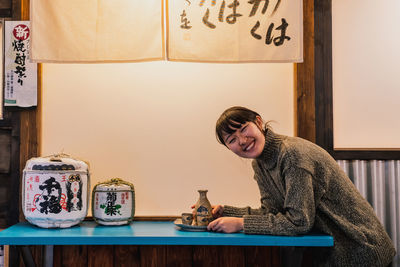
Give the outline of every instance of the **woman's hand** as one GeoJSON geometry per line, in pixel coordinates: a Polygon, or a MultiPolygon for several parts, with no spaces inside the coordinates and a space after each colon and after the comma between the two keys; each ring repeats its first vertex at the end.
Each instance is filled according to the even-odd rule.
{"type": "MultiPolygon", "coordinates": [[[[216,206],[212,206],[212,215],[213,219],[215,219],[221,217],[223,213],[224,209],[222,205],[214,205],[216,206]]],[[[192,205],[191,208],[194,209],[195,207],[195,205],[192,205]]],[[[195,214],[195,212],[193,209],[192,213],[195,214]]]]}
{"type": "Polygon", "coordinates": [[[209,223],[207,229],[211,231],[230,233],[238,232],[242,230],[243,230],[244,220],[243,218],[231,217],[221,217],[209,223]]]}
{"type": "Polygon", "coordinates": [[[212,215],[213,219],[215,219],[221,217],[223,213],[224,209],[222,205],[214,205],[216,206],[212,206],[212,215]]]}

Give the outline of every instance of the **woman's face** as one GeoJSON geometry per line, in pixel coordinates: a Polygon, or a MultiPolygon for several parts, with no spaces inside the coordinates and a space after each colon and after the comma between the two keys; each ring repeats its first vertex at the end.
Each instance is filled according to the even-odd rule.
{"type": "Polygon", "coordinates": [[[258,116],[255,122],[247,122],[241,125],[241,127],[231,134],[224,134],[223,136],[226,146],[233,152],[237,155],[244,158],[257,158],[262,152],[264,148],[265,142],[265,138],[263,132],[261,131],[262,127],[262,120],[258,116]]]}

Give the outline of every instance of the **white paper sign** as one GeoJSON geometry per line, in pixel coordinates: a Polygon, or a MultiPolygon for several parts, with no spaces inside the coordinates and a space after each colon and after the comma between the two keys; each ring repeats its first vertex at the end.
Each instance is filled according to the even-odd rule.
{"type": "Polygon", "coordinates": [[[168,4],[168,60],[189,61],[234,62],[301,62],[303,58],[303,33],[302,0],[283,1],[279,0],[169,0],[168,4]]]}
{"type": "Polygon", "coordinates": [[[77,63],[122,62],[149,61],[164,59],[162,0],[36,0],[31,2],[30,17],[32,24],[32,60],[36,62],[77,63]]]}
{"type": "Polygon", "coordinates": [[[30,25],[29,21],[5,21],[5,68],[4,72],[5,82],[5,93],[4,100],[5,106],[10,106],[29,107],[37,105],[37,63],[31,63],[29,59],[30,33],[30,25]]]}

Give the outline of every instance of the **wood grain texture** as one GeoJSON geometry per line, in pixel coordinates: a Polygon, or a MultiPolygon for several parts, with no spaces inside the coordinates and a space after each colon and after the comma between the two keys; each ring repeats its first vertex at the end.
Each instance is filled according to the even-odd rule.
{"type": "Polygon", "coordinates": [[[166,266],[171,267],[183,267],[192,266],[193,255],[192,250],[192,246],[167,246],[166,249],[166,266]]]}
{"type": "Polygon", "coordinates": [[[76,266],[86,266],[90,267],[107,266],[114,266],[114,246],[101,245],[98,245],[94,246],[88,246],[87,253],[88,257],[87,258],[87,265],[75,265],[76,266]]]}
{"type": "Polygon", "coordinates": [[[141,267],[162,267],[166,266],[166,246],[154,246],[150,245],[148,246],[141,246],[140,249],[141,263],[141,267]]]}
{"type": "Polygon", "coordinates": [[[246,266],[245,265],[245,259],[244,248],[239,246],[220,246],[219,248],[218,246],[219,254],[219,266],[242,267],[246,266]]]}
{"type": "Polygon", "coordinates": [[[219,259],[218,261],[219,255],[218,246],[193,246],[193,267],[210,266],[218,266],[218,265],[219,259]]]}
{"type": "Polygon", "coordinates": [[[245,252],[245,256],[246,262],[245,266],[260,267],[271,267],[272,265],[272,256],[273,258],[272,251],[272,247],[252,246],[244,248],[245,252]]]}
{"type": "Polygon", "coordinates": [[[11,157],[11,129],[8,129],[0,128],[0,173],[5,174],[6,174],[10,173],[11,157]]]}
{"type": "Polygon", "coordinates": [[[140,266],[140,251],[139,246],[127,245],[116,245],[114,248],[114,266],[125,267],[136,266],[140,266]]]}
{"type": "Polygon", "coordinates": [[[276,267],[282,266],[281,265],[281,260],[280,247],[271,247],[271,266],[276,267]]]}
{"type": "Polygon", "coordinates": [[[315,84],[314,80],[315,70],[314,59],[315,61],[314,52],[314,0],[303,0],[303,55],[304,61],[301,63],[294,64],[295,104],[295,134],[298,136],[315,143],[316,136],[315,121],[315,84]]]}
{"type": "MultiPolygon", "coordinates": [[[[70,245],[72,246],[55,246],[55,248],[61,247],[61,258],[59,259],[56,258],[57,254],[54,254],[54,262],[56,262],[60,261],[62,267],[83,266],[88,266],[88,248],[89,246],[84,245],[74,246],[70,245]]],[[[95,251],[97,246],[93,246],[93,250],[95,251]]]]}

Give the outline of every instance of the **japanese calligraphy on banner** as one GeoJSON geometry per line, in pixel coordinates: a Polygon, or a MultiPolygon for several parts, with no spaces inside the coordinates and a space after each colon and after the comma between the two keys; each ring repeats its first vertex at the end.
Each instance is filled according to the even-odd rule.
{"type": "Polygon", "coordinates": [[[30,62],[29,55],[30,38],[31,34],[30,25],[29,21],[5,21],[5,33],[4,72],[5,82],[4,86],[5,90],[4,102],[5,106],[11,106],[28,107],[37,105],[37,64],[30,62]]]}
{"type": "Polygon", "coordinates": [[[168,0],[168,38],[167,51],[169,60],[186,61],[234,62],[303,62],[303,33],[302,0],[180,0],[168,0]]]}
{"type": "Polygon", "coordinates": [[[30,18],[32,23],[32,60],[39,62],[79,63],[86,62],[124,62],[151,60],[160,60],[164,58],[163,35],[163,25],[162,0],[39,0],[31,0],[30,18]]]}

